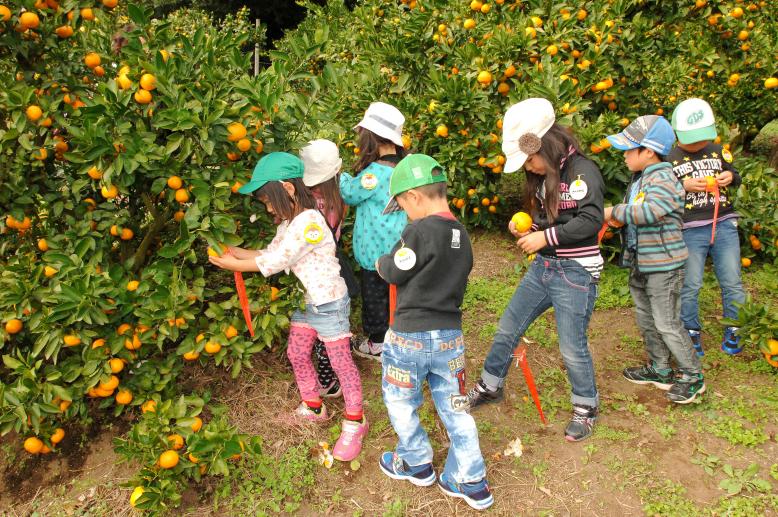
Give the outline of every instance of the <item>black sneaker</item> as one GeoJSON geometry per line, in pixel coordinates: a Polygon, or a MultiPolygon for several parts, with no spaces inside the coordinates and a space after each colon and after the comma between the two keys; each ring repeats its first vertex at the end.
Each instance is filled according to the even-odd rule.
{"type": "Polygon", "coordinates": [[[702,374],[693,374],[679,373],[675,378],[675,382],[667,393],[667,398],[671,401],[680,404],[687,404],[693,402],[697,397],[705,392],[706,388],[702,374]]]}
{"type": "Polygon", "coordinates": [[[651,384],[663,390],[669,390],[674,383],[673,372],[666,375],[662,375],[655,370],[651,364],[638,367],[629,367],[623,370],[623,376],[631,382],[642,385],[651,384]]]}
{"type": "Polygon", "coordinates": [[[481,379],[466,394],[468,401],[467,409],[471,410],[480,405],[499,402],[503,399],[503,388],[501,387],[494,391],[489,389],[481,379]]]}
{"type": "Polygon", "coordinates": [[[592,435],[594,426],[599,410],[595,407],[577,404],[573,404],[573,415],[571,420],[565,430],[565,437],[567,441],[574,442],[580,441],[585,439],[592,435]]]}

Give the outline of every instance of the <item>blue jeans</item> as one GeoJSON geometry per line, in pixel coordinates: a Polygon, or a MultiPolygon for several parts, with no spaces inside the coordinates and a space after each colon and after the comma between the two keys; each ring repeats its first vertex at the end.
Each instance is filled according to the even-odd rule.
{"type": "Polygon", "coordinates": [[[734,303],[743,303],[746,298],[741,279],[741,268],[740,245],[736,219],[728,219],[717,224],[714,244],[710,245],[712,225],[685,229],[682,234],[689,253],[685,268],[685,279],[681,294],[681,321],[686,329],[701,330],[702,326],[699,316],[698,294],[703,284],[703,276],[707,255],[711,256],[715,273],[721,289],[723,312],[725,318],[738,319],[738,309],[734,303]]]}
{"type": "Polygon", "coordinates": [[[588,345],[587,330],[598,292],[598,285],[590,273],[574,260],[562,260],[538,255],[521,281],[499,322],[499,327],[485,361],[482,378],[488,386],[503,387],[511,363],[513,351],[531,323],[552,306],[555,312],[560,351],[566,368],[569,381],[572,387],[571,403],[597,407],[599,403],[592,359],[588,345]]]}
{"type": "Polygon", "coordinates": [[[298,309],[294,311],[291,317],[291,322],[313,328],[317,333],[319,338],[324,342],[335,341],[344,338],[351,337],[350,324],[349,318],[350,314],[350,299],[347,294],[340,299],[318,305],[306,303],[304,312],[298,309]]]}
{"type": "Polygon", "coordinates": [[[485,466],[480,449],[477,429],[473,417],[463,411],[457,411],[467,400],[465,393],[465,348],[462,330],[456,329],[409,333],[400,333],[389,329],[386,334],[382,355],[382,393],[391,423],[399,438],[396,453],[412,467],[432,462],[433,451],[427,434],[421,425],[418,410],[423,401],[423,383],[428,381],[436,409],[448,433],[451,443],[443,472],[460,483],[478,482],[485,477],[485,466]]]}

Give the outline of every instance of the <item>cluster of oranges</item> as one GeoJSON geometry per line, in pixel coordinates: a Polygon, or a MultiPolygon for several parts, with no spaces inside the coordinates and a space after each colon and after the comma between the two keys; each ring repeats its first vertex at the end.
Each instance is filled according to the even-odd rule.
{"type": "MultiPolygon", "coordinates": [[[[252,145],[256,153],[262,153],[264,146],[263,142],[259,139],[255,139],[252,144],[252,140],[248,138],[248,130],[244,124],[240,122],[232,122],[227,127],[228,136],[227,140],[235,144],[236,151],[228,152],[226,157],[231,161],[236,161],[240,159],[241,153],[247,152],[252,149],[252,145]]],[[[256,121],[252,136],[256,135],[259,129],[259,122],[256,121]]],[[[233,186],[233,192],[236,192],[238,187],[233,186]]]]}
{"type": "MultiPolygon", "coordinates": [[[[209,355],[217,355],[222,349],[222,345],[220,342],[213,340],[207,340],[202,349],[209,355]]],[[[200,352],[193,349],[183,354],[184,361],[196,361],[200,356],[200,352]]],[[[224,334],[228,342],[238,335],[238,331],[234,326],[230,325],[225,329],[224,334]]],[[[195,343],[198,344],[207,338],[204,334],[200,333],[195,337],[195,343]]]]}
{"type": "Polygon", "coordinates": [[[481,210],[481,207],[485,208],[491,213],[496,213],[497,209],[497,205],[500,201],[499,196],[495,195],[491,198],[487,197],[479,198],[476,189],[471,188],[467,192],[467,198],[459,198],[455,197],[451,199],[450,203],[457,209],[463,209],[471,198],[473,206],[472,211],[475,214],[479,214],[481,210]]]}

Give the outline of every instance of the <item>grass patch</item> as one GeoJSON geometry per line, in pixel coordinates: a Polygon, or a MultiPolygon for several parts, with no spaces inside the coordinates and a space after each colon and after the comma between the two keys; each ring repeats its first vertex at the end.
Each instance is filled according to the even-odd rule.
{"type": "Polygon", "coordinates": [[[221,501],[224,509],[231,515],[261,515],[271,513],[281,513],[288,514],[297,511],[308,494],[315,481],[315,466],[307,446],[301,445],[289,449],[279,458],[264,454],[245,455],[239,468],[233,477],[227,479],[216,489],[215,506],[221,501]]]}
{"type": "Polygon", "coordinates": [[[600,440],[612,442],[627,441],[634,439],[638,437],[638,433],[631,432],[619,429],[613,428],[603,424],[599,424],[594,427],[594,432],[593,437],[600,440]]]}
{"type": "Polygon", "coordinates": [[[644,513],[649,516],[674,517],[691,517],[702,515],[702,511],[690,500],[686,496],[686,489],[682,486],[666,479],[663,485],[647,487],[643,488],[640,493],[642,498],[646,502],[643,507],[644,513]]]}
{"type": "Polygon", "coordinates": [[[631,296],[628,285],[629,273],[629,269],[623,268],[608,264],[600,275],[599,294],[596,301],[595,310],[630,307],[633,305],[631,296]]]}

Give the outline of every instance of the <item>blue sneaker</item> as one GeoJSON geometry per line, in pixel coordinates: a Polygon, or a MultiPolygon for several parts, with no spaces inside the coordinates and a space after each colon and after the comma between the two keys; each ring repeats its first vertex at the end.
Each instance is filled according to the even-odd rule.
{"type": "Polygon", "coordinates": [[[415,485],[424,487],[431,486],[436,481],[436,476],[431,463],[411,467],[400,457],[396,453],[387,451],[383,453],[379,459],[379,466],[383,473],[392,479],[401,480],[406,480],[415,485]]]}
{"type": "Polygon", "coordinates": [[[741,352],[743,348],[740,343],[741,337],[736,334],[738,327],[726,327],[722,341],[721,350],[728,355],[735,355],[741,352]]]}
{"type": "Polygon", "coordinates": [[[457,483],[443,472],[438,481],[438,485],[443,493],[450,496],[464,499],[471,508],[478,510],[483,510],[488,508],[495,502],[489,486],[485,478],[477,482],[467,483],[457,483]]]}
{"type": "Polygon", "coordinates": [[[689,335],[692,341],[693,346],[696,352],[697,356],[701,357],[705,355],[701,345],[701,334],[699,330],[688,329],[689,335]]]}

